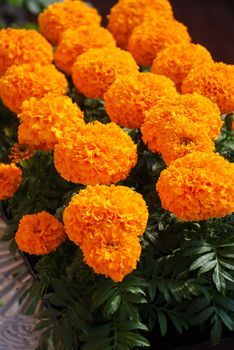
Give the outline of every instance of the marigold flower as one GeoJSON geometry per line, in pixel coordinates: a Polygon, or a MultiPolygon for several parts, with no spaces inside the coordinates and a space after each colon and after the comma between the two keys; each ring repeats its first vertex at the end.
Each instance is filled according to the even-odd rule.
{"type": "Polygon", "coordinates": [[[122,126],[130,128],[140,128],[144,120],[144,112],[152,107],[162,98],[177,93],[173,82],[169,79],[163,76],[157,75],[150,73],[140,73],[138,74],[122,76],[113,83],[104,96],[105,106],[110,119],[114,122],[122,126]]]}
{"type": "Polygon", "coordinates": [[[139,1],[131,0],[122,0],[112,7],[109,17],[108,29],[111,31],[118,44],[121,48],[126,49],[129,37],[135,27],[142,23],[147,13],[154,11],[156,17],[173,18],[173,14],[171,6],[169,1],[165,0],[137,0],[139,1]]]}
{"type": "Polygon", "coordinates": [[[27,144],[34,149],[47,150],[53,150],[59,139],[72,129],[76,129],[84,125],[83,119],[84,114],[78,107],[68,96],[54,96],[49,94],[38,100],[34,97],[33,97],[23,102],[22,111],[19,115],[21,123],[18,129],[18,138],[20,144],[27,144]]]}
{"type": "Polygon", "coordinates": [[[142,196],[138,193],[127,187],[121,186],[113,186],[98,185],[94,186],[88,186],[73,197],[67,208],[64,210],[63,219],[65,226],[65,230],[68,235],[69,239],[82,248],[87,242],[94,241],[97,236],[98,240],[102,237],[105,242],[113,239],[120,240],[124,237],[138,237],[144,233],[148,219],[148,212],[146,204],[142,196]]]}
{"type": "Polygon", "coordinates": [[[174,81],[180,91],[181,85],[186,76],[193,67],[203,64],[205,62],[213,62],[212,58],[208,50],[204,47],[198,44],[189,43],[185,44],[184,43],[180,44],[172,45],[160,51],[157,55],[153,62],[151,69],[152,73],[164,75],[174,81]]]}
{"type": "Polygon", "coordinates": [[[94,24],[99,25],[101,21],[101,18],[98,14],[97,10],[91,7],[82,1],[66,1],[66,2],[50,4],[38,17],[38,21],[41,33],[54,45],[58,44],[61,34],[66,30],[70,28],[77,28],[82,25],[92,25],[94,24]]]}
{"type": "Polygon", "coordinates": [[[129,39],[128,44],[128,51],[130,51],[138,64],[144,66],[150,66],[155,58],[159,51],[173,44],[185,44],[190,43],[191,39],[186,27],[181,23],[173,19],[169,20],[162,17],[153,20],[147,20],[145,21],[134,29],[129,39]]]}
{"type": "Polygon", "coordinates": [[[34,30],[8,28],[0,30],[0,76],[4,74],[10,66],[15,65],[20,65],[24,63],[39,63],[43,65],[46,65],[51,63],[53,59],[53,51],[51,46],[44,37],[34,30]]]}
{"type": "Polygon", "coordinates": [[[157,150],[162,156],[167,165],[168,165],[173,161],[186,155],[187,154],[195,151],[210,152],[214,151],[214,143],[209,137],[205,128],[203,124],[196,123],[192,123],[188,119],[182,116],[176,115],[173,122],[166,126],[165,124],[160,125],[155,131],[155,137],[157,141],[157,150]]]}
{"type": "Polygon", "coordinates": [[[66,94],[68,85],[66,79],[63,74],[58,71],[53,65],[47,65],[43,66],[38,64],[32,65],[28,64],[24,64],[19,66],[14,65],[9,68],[4,76],[1,77],[0,82],[0,95],[2,99],[4,104],[13,112],[18,113],[21,111],[21,107],[23,102],[31,97],[34,97],[38,99],[49,93],[56,95],[61,95],[66,94]]]}
{"type": "Polygon", "coordinates": [[[129,135],[114,123],[104,125],[96,121],[88,124],[78,132],[71,132],[58,142],[55,148],[54,156],[55,166],[61,176],[68,181],[83,184],[108,184],[115,183],[126,178],[131,170],[135,165],[137,161],[137,152],[136,147],[129,135]]]}
{"type": "MultiPolygon", "coordinates": [[[[199,133],[198,128],[203,136],[197,140],[202,147],[201,141],[206,137],[202,131],[207,132],[207,136],[212,140],[216,139],[220,133],[220,129],[222,125],[219,109],[216,104],[215,104],[207,98],[196,93],[183,95],[176,94],[169,99],[162,99],[152,108],[148,111],[145,112],[145,119],[142,128],[143,140],[152,152],[160,152],[161,147],[157,144],[161,133],[173,133],[174,123],[177,128],[177,134],[182,143],[183,139],[186,139],[185,146],[188,146],[188,135],[183,137],[184,129],[180,128],[179,123],[183,124],[186,130],[186,122],[188,126],[187,131],[192,137],[191,141],[194,140],[194,136],[199,133]],[[196,125],[193,132],[189,125],[193,126],[196,125]]],[[[209,139],[204,144],[205,149],[211,149],[212,144],[209,139]]],[[[171,145],[167,152],[170,152],[171,145]]]]}
{"type": "Polygon", "coordinates": [[[113,37],[109,31],[104,28],[98,26],[91,25],[93,26],[81,26],[75,29],[69,29],[64,32],[61,36],[58,46],[54,54],[54,59],[57,67],[66,72],[69,76],[72,71],[72,67],[76,60],[78,56],[92,48],[112,47],[116,47],[115,41],[113,37]]]}
{"type": "Polygon", "coordinates": [[[138,72],[138,67],[130,53],[117,48],[98,48],[96,49],[91,49],[79,56],[73,66],[72,73],[73,81],[77,89],[89,98],[102,98],[104,93],[107,91],[110,86],[119,76],[138,72]]]}
{"type": "Polygon", "coordinates": [[[57,247],[65,241],[66,237],[62,223],[57,220],[54,216],[45,211],[43,211],[38,213],[30,215],[26,215],[20,220],[18,228],[15,239],[20,249],[21,250],[30,254],[40,255],[44,255],[56,250],[57,247]]]}
{"type": "Polygon", "coordinates": [[[22,173],[21,169],[14,164],[13,163],[9,164],[6,164],[0,163],[0,201],[5,200],[11,198],[18,189],[21,183],[22,179],[22,173]]]}
{"type": "Polygon", "coordinates": [[[27,145],[23,144],[19,144],[15,143],[11,148],[11,152],[9,156],[9,158],[11,161],[11,162],[16,164],[23,160],[27,160],[31,158],[34,154],[35,151],[30,147],[27,145]]]}
{"type": "Polygon", "coordinates": [[[102,234],[97,235],[92,239],[88,240],[88,242],[84,242],[82,249],[84,255],[84,259],[87,264],[92,267],[95,273],[104,275],[111,278],[116,282],[121,282],[125,276],[134,270],[137,266],[137,261],[139,261],[141,252],[141,246],[138,237],[126,236],[121,237],[120,238],[118,234],[116,238],[112,233],[107,237],[102,234]]]}
{"type": "Polygon", "coordinates": [[[220,62],[218,63],[205,63],[201,68],[197,67],[193,68],[186,77],[182,85],[182,93],[190,93],[195,91],[209,98],[218,105],[222,113],[222,114],[234,112],[234,78],[233,80],[234,72],[234,65],[230,65],[220,62]]]}
{"type": "Polygon", "coordinates": [[[187,221],[200,220],[206,220],[210,218],[216,218],[223,217],[234,211],[234,164],[230,163],[219,155],[214,153],[194,152],[174,161],[167,169],[162,171],[157,185],[157,189],[162,202],[163,208],[172,212],[180,219],[187,221]]]}

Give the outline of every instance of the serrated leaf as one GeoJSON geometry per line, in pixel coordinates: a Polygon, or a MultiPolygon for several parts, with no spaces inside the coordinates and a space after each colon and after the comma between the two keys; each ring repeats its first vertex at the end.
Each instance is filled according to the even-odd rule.
{"type": "Polygon", "coordinates": [[[157,310],[158,323],[159,323],[161,334],[163,337],[166,334],[167,330],[167,319],[165,315],[161,310],[157,310]]]}
{"type": "Polygon", "coordinates": [[[216,308],[216,312],[217,312],[219,316],[222,321],[230,331],[233,331],[234,329],[234,322],[231,318],[227,313],[227,312],[219,308],[216,308]]]}
{"type": "Polygon", "coordinates": [[[137,346],[140,347],[150,347],[150,344],[148,340],[142,336],[136,333],[132,332],[125,332],[121,333],[118,333],[118,341],[122,344],[124,345],[125,343],[131,349],[132,349],[137,346]]]}
{"type": "Polygon", "coordinates": [[[218,264],[217,264],[214,271],[212,276],[213,278],[214,284],[215,282],[216,287],[220,293],[221,292],[224,291],[226,287],[225,279],[224,278],[220,272],[220,268],[218,264]]]}
{"type": "Polygon", "coordinates": [[[209,306],[211,307],[208,307],[201,311],[198,315],[193,318],[192,323],[194,324],[198,324],[198,325],[203,323],[209,319],[214,312],[215,310],[213,306],[209,306]]]}
{"type": "Polygon", "coordinates": [[[216,266],[217,262],[216,260],[212,260],[210,261],[205,264],[204,265],[204,266],[200,268],[199,272],[199,276],[200,275],[204,273],[206,273],[213,269],[216,266]]]}
{"type": "Polygon", "coordinates": [[[212,253],[210,253],[203,255],[194,261],[191,265],[189,269],[191,271],[201,267],[205,267],[203,266],[210,261],[210,260],[214,258],[215,254],[213,251],[212,253]]]}
{"type": "Polygon", "coordinates": [[[105,316],[108,318],[110,317],[118,310],[121,303],[121,296],[119,295],[117,295],[110,299],[109,299],[105,306],[104,311],[105,316]]]}
{"type": "Polygon", "coordinates": [[[137,329],[141,330],[148,331],[148,330],[147,326],[142,323],[138,321],[126,321],[122,323],[118,323],[117,327],[119,331],[124,331],[137,330],[137,329]]]}
{"type": "Polygon", "coordinates": [[[219,341],[221,337],[222,333],[222,323],[219,317],[215,314],[212,319],[211,321],[212,325],[211,330],[211,341],[213,345],[217,344],[219,341]]]}

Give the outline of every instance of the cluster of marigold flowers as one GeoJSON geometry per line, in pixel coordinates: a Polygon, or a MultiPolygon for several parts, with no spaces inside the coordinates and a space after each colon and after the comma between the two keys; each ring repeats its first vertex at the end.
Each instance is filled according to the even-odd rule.
{"type": "Polygon", "coordinates": [[[140,128],[142,139],[151,151],[160,154],[168,167],[161,174],[156,187],[164,208],[183,220],[204,220],[214,217],[222,217],[234,211],[234,166],[214,152],[214,142],[218,138],[222,124],[220,115],[234,112],[234,66],[221,63],[215,63],[207,50],[199,44],[193,44],[186,27],[174,18],[169,0],[120,0],[111,10],[107,29],[100,26],[101,18],[95,9],[80,1],[68,0],[50,5],[38,17],[40,32],[21,29],[4,29],[0,31],[0,96],[7,107],[18,115],[20,123],[18,130],[18,146],[14,146],[11,156],[12,164],[0,164],[0,201],[9,198],[18,190],[23,174],[17,163],[32,156],[35,150],[54,151],[54,163],[59,175],[68,181],[88,186],[73,197],[63,216],[64,226],[53,216],[45,212],[24,216],[20,222],[16,237],[19,248],[31,254],[47,254],[57,248],[67,237],[81,248],[85,260],[95,271],[119,281],[136,267],[141,251],[139,236],[145,232],[148,216],[147,207],[142,196],[129,188],[115,184],[126,179],[138,161],[137,147],[125,129],[140,128]],[[105,125],[99,122],[85,124],[83,111],[67,96],[68,84],[66,76],[70,76],[76,89],[88,98],[100,98],[104,100],[106,110],[111,122],[105,125]],[[150,66],[150,73],[139,72],[139,66],[150,66]]]}

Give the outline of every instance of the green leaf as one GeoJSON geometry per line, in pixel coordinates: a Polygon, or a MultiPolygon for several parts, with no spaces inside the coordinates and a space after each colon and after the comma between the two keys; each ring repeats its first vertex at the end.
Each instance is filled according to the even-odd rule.
{"type": "Polygon", "coordinates": [[[52,326],[53,322],[54,321],[48,320],[42,320],[44,321],[40,321],[34,328],[34,330],[40,330],[45,328],[49,328],[47,327],[52,326]]]}
{"type": "Polygon", "coordinates": [[[126,321],[122,323],[118,323],[118,330],[120,331],[124,331],[137,330],[137,329],[141,330],[148,331],[148,330],[147,326],[142,323],[138,321],[126,321]]]}
{"type": "Polygon", "coordinates": [[[219,308],[216,308],[216,311],[219,316],[220,317],[222,321],[230,331],[233,331],[234,329],[234,323],[230,316],[227,313],[227,312],[219,308]]]}
{"type": "Polygon", "coordinates": [[[159,323],[161,334],[163,337],[166,334],[167,330],[167,320],[165,315],[161,310],[157,310],[158,323],[159,323]]]}
{"type": "Polygon", "coordinates": [[[213,345],[217,344],[219,341],[221,337],[222,333],[222,323],[220,319],[216,313],[212,318],[211,323],[212,323],[211,332],[211,340],[213,345]]]}
{"type": "Polygon", "coordinates": [[[210,261],[203,265],[205,266],[201,267],[199,271],[199,275],[202,275],[200,274],[206,273],[211,270],[216,266],[217,262],[216,260],[212,260],[210,261]]]}
{"type": "Polygon", "coordinates": [[[86,344],[81,347],[81,350],[105,350],[110,350],[114,348],[110,345],[112,340],[112,339],[106,338],[108,339],[98,339],[92,342],[90,342],[86,344]]]}
{"type": "Polygon", "coordinates": [[[107,318],[111,317],[119,308],[121,303],[121,296],[119,295],[117,295],[112,298],[110,298],[106,304],[104,309],[104,313],[107,318]]]}
{"type": "Polygon", "coordinates": [[[192,322],[193,324],[197,324],[198,325],[203,323],[209,319],[214,312],[215,310],[213,306],[209,306],[211,307],[208,307],[201,311],[197,316],[193,318],[192,322]]]}
{"type": "Polygon", "coordinates": [[[214,271],[212,276],[213,278],[214,284],[215,282],[216,287],[220,293],[221,292],[224,291],[226,287],[225,279],[224,278],[220,272],[220,268],[218,264],[217,264],[214,271]]]}
{"type": "Polygon", "coordinates": [[[136,333],[132,332],[125,332],[121,333],[118,333],[118,340],[121,344],[125,345],[125,344],[131,349],[132,349],[137,346],[140,347],[150,347],[150,344],[148,340],[142,336],[136,333]]]}
{"type": "Polygon", "coordinates": [[[204,267],[204,265],[214,258],[215,254],[213,251],[212,253],[210,253],[203,255],[194,261],[191,265],[189,269],[191,271],[201,267],[204,267]]]}

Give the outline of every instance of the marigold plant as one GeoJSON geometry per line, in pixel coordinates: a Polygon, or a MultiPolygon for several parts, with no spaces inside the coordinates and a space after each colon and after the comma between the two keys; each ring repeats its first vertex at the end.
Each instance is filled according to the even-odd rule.
{"type": "Polygon", "coordinates": [[[122,126],[130,128],[140,128],[144,120],[144,112],[154,106],[161,98],[172,95],[176,93],[175,85],[171,80],[163,76],[157,75],[150,73],[140,73],[138,74],[122,76],[113,83],[104,96],[105,107],[109,116],[112,121],[122,126]]]}
{"type": "Polygon", "coordinates": [[[79,56],[73,66],[72,73],[72,77],[74,84],[78,90],[88,97],[91,98],[102,98],[104,93],[107,91],[110,86],[119,76],[138,72],[138,67],[131,54],[118,48],[98,48],[96,49],[91,49],[79,56]]]}
{"type": "Polygon", "coordinates": [[[110,123],[105,125],[97,121],[93,123],[88,123],[85,127],[80,129],[79,132],[72,132],[67,135],[56,144],[54,155],[55,167],[62,177],[68,181],[83,184],[108,184],[115,183],[126,178],[137,161],[137,148],[130,136],[114,123],[110,123]]]}
{"type": "Polygon", "coordinates": [[[209,98],[218,105],[222,113],[230,113],[234,111],[234,81],[233,77],[234,73],[234,65],[230,65],[220,62],[218,63],[208,63],[204,64],[201,68],[195,66],[186,77],[183,82],[182,87],[182,93],[190,93],[195,91],[209,98]]]}
{"type": "Polygon", "coordinates": [[[13,112],[18,113],[21,111],[22,103],[31,97],[34,97],[38,99],[49,93],[56,95],[61,95],[66,94],[68,86],[66,79],[63,74],[58,71],[53,65],[47,65],[43,66],[38,64],[33,65],[29,64],[24,64],[19,66],[14,65],[9,68],[4,76],[1,77],[0,82],[0,96],[7,107],[13,112]]]}
{"type": "Polygon", "coordinates": [[[38,100],[34,97],[33,97],[23,103],[21,112],[19,116],[21,122],[18,131],[19,144],[27,144],[34,149],[43,150],[53,150],[59,139],[72,129],[77,129],[84,125],[83,119],[84,115],[77,105],[67,96],[54,96],[49,94],[38,100]]]}
{"type": "Polygon", "coordinates": [[[156,17],[173,18],[173,14],[171,6],[169,1],[165,0],[137,0],[139,1],[131,0],[124,0],[120,1],[112,7],[109,17],[108,29],[111,31],[117,42],[117,43],[121,48],[126,49],[129,37],[134,28],[138,25],[144,20],[146,13],[154,11],[156,17]]]}
{"type": "Polygon", "coordinates": [[[205,62],[209,63],[213,61],[211,55],[207,49],[201,45],[197,44],[189,43],[172,45],[164,49],[159,52],[153,62],[151,69],[152,73],[164,75],[174,81],[179,90],[181,90],[181,85],[183,81],[191,69],[195,66],[199,66],[205,62]]]}
{"type": "MultiPolygon", "coordinates": [[[[143,141],[147,144],[150,150],[154,152],[160,152],[158,144],[158,138],[161,133],[168,133],[168,129],[172,134],[174,123],[177,127],[177,132],[182,136],[183,134],[182,127],[180,131],[180,119],[182,124],[186,129],[186,122],[188,125],[188,131],[191,130],[189,124],[199,126],[200,124],[201,133],[207,132],[207,138],[214,140],[219,136],[222,123],[219,109],[216,104],[211,101],[207,98],[196,93],[183,95],[176,94],[169,99],[164,99],[159,101],[156,106],[145,112],[145,119],[142,128],[143,141]],[[202,132],[202,127],[205,131],[202,132]]],[[[212,145],[208,139],[204,146],[207,147],[212,145]]],[[[193,134],[196,135],[195,129],[193,134]]],[[[170,147],[167,151],[170,152],[170,147]]]]}
{"type": "Polygon", "coordinates": [[[53,51],[51,46],[44,37],[34,30],[18,29],[8,28],[0,30],[0,76],[4,74],[10,66],[15,65],[20,65],[24,63],[39,63],[43,65],[46,65],[51,63],[53,59],[53,51]]]}
{"type": "Polygon", "coordinates": [[[21,250],[30,254],[41,255],[47,254],[55,250],[60,245],[65,241],[66,237],[62,223],[57,220],[54,216],[45,211],[43,211],[38,213],[30,215],[24,215],[19,224],[15,239],[18,246],[21,250]]]}
{"type": "Polygon", "coordinates": [[[151,20],[146,20],[141,24],[134,29],[129,39],[128,44],[128,51],[130,51],[138,64],[144,66],[150,66],[155,58],[159,51],[173,44],[188,44],[191,40],[190,36],[185,25],[173,19],[170,20],[160,17],[153,21],[151,20]]]}
{"type": "Polygon", "coordinates": [[[82,247],[85,243],[95,239],[96,236],[99,239],[102,235],[105,242],[114,237],[119,240],[123,237],[137,237],[144,234],[148,219],[148,212],[147,207],[142,195],[125,186],[113,186],[97,185],[95,186],[88,186],[73,197],[67,208],[64,210],[63,219],[65,226],[65,230],[70,240],[82,247]]]}
{"type": "Polygon", "coordinates": [[[226,216],[234,211],[234,164],[230,163],[219,155],[214,153],[194,152],[174,161],[167,169],[162,171],[157,186],[157,190],[161,199],[164,209],[168,210],[174,213],[179,219],[187,221],[200,220],[206,220],[212,218],[218,218],[226,216]]]}
{"type": "Polygon", "coordinates": [[[82,25],[91,25],[95,24],[99,25],[101,21],[101,18],[98,14],[97,10],[91,7],[84,2],[76,0],[78,1],[67,1],[59,3],[55,3],[51,4],[39,15],[38,20],[39,25],[41,33],[54,45],[58,44],[61,34],[66,30],[70,28],[76,28],[82,25]]]}
{"type": "Polygon", "coordinates": [[[57,67],[66,72],[69,76],[72,71],[72,67],[75,61],[78,56],[92,48],[112,47],[116,46],[115,40],[109,31],[104,28],[98,26],[92,25],[87,26],[81,26],[77,28],[68,29],[62,34],[57,48],[54,54],[54,59],[57,67]]]}
{"type": "Polygon", "coordinates": [[[0,200],[5,200],[11,198],[18,189],[21,183],[22,179],[22,173],[21,169],[14,164],[15,163],[7,164],[0,163],[0,200]]]}

